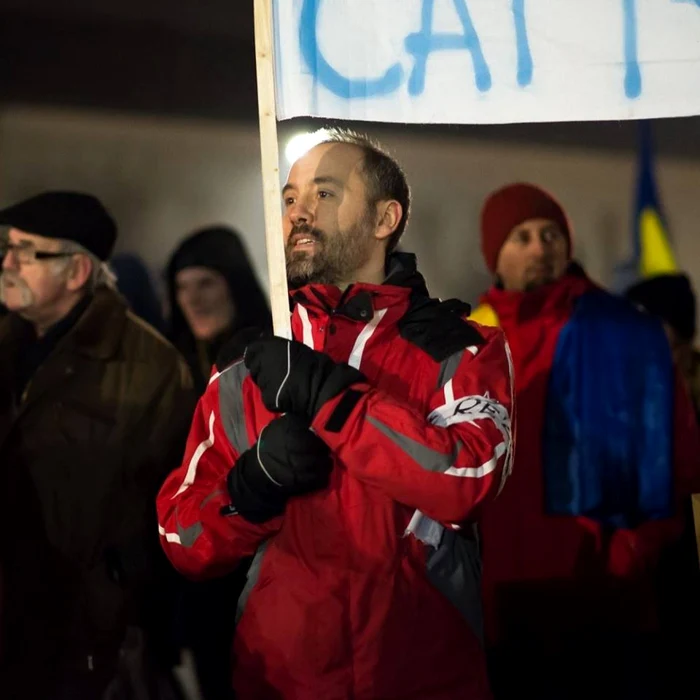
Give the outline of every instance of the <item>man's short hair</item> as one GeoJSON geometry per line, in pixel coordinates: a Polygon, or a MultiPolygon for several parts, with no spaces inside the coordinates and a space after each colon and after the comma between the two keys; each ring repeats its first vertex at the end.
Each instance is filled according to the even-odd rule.
{"type": "Polygon", "coordinates": [[[319,139],[316,144],[336,143],[353,145],[361,149],[364,154],[362,168],[369,195],[371,205],[383,200],[395,200],[399,202],[402,208],[402,215],[397,227],[388,240],[387,253],[392,252],[396,247],[406,227],[410,211],[410,191],[405,174],[399,164],[376,142],[367,136],[348,129],[335,127],[323,129],[319,132],[319,139]]]}
{"type": "MultiPolygon", "coordinates": [[[[90,276],[85,285],[85,289],[90,295],[100,288],[105,287],[114,291],[117,289],[116,276],[107,262],[100,260],[97,256],[75,241],[63,239],[58,239],[60,242],[60,248],[61,252],[73,254],[82,254],[88,257],[92,266],[90,276]]],[[[63,258],[55,261],[56,269],[62,273],[66,271],[70,264],[70,258],[63,258]]]]}

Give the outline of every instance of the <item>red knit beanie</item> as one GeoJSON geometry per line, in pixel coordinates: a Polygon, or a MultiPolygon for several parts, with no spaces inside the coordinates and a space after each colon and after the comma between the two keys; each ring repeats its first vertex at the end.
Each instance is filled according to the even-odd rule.
{"type": "Polygon", "coordinates": [[[567,237],[570,256],[572,252],[572,239],[571,228],[566,215],[560,205],[553,197],[537,186],[525,183],[514,183],[494,192],[487,198],[481,213],[481,245],[487,268],[495,275],[499,253],[508,236],[515,227],[529,219],[548,219],[556,222],[567,237]]]}

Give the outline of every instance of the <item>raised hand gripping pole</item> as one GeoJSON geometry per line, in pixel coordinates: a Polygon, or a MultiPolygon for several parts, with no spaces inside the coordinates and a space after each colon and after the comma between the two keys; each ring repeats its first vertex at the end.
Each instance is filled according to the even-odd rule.
{"type": "Polygon", "coordinates": [[[273,0],[254,0],[254,15],[257,83],[264,211],[270,299],[274,331],[276,335],[291,339],[291,327],[281,213],[281,197],[274,70],[273,0]]]}

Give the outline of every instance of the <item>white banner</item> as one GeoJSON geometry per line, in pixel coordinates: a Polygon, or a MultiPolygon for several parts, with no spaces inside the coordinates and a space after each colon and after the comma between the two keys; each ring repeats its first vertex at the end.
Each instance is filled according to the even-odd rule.
{"type": "Polygon", "coordinates": [[[279,119],[306,115],[340,119],[417,123],[494,123],[584,120],[612,120],[695,115],[700,114],[700,0],[275,0],[276,73],[279,119]]]}

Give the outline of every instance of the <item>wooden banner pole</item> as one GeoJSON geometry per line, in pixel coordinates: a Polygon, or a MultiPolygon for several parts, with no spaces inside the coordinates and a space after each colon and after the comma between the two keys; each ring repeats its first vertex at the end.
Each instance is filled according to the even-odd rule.
{"type": "Polygon", "coordinates": [[[274,60],[273,0],[254,0],[254,17],[257,83],[264,212],[270,300],[275,335],[291,339],[291,330],[282,224],[279,156],[277,132],[274,60]]]}

